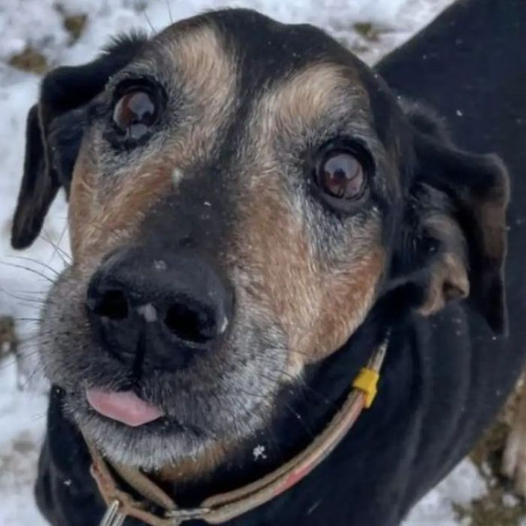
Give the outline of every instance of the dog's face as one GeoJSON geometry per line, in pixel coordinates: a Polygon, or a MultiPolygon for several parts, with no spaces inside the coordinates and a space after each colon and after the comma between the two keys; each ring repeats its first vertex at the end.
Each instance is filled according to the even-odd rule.
{"type": "MultiPolygon", "coordinates": [[[[376,301],[393,283],[410,282],[419,289],[417,308],[430,315],[451,298],[467,296],[470,283],[501,302],[500,266],[504,250],[503,215],[506,199],[505,176],[492,158],[471,156],[457,150],[408,117],[379,78],[324,33],[309,26],[284,26],[250,11],[235,10],[208,14],[170,26],[155,38],[122,40],[90,65],[54,71],[44,80],[39,108],[32,111],[28,123],[28,160],[14,227],[13,245],[26,246],[38,233],[46,209],[61,184],[69,194],[72,261],[51,290],[42,317],[42,361],[50,381],[64,389],[67,410],[88,437],[114,460],[153,469],[192,458],[211,466],[274,417],[275,399],[284,385],[299,382],[305,365],[319,362],[338,350],[362,323],[376,301]],[[481,276],[467,275],[473,257],[483,259],[481,276]]],[[[498,326],[500,302],[488,317],[498,326]]]]}

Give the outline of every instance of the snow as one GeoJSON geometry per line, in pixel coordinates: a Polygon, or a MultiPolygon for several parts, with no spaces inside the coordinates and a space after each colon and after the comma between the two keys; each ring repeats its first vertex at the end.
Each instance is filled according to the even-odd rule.
{"type": "Polygon", "coordinates": [[[15,365],[13,361],[0,363],[0,420],[1,424],[0,441],[0,494],[2,498],[2,504],[0,512],[0,525],[26,526],[31,525],[37,526],[46,524],[40,517],[35,505],[32,490],[35,469],[44,430],[47,400],[44,396],[29,392],[17,390],[16,380],[15,365]]]}
{"type": "Polygon", "coordinates": [[[481,497],[486,493],[487,487],[484,479],[470,460],[464,459],[445,480],[432,491],[426,495],[412,511],[403,526],[456,526],[460,525],[450,503],[462,504],[466,505],[474,499],[481,497]]]}
{"type": "Polygon", "coordinates": [[[163,271],[167,270],[167,265],[165,261],[161,260],[157,260],[155,261],[154,262],[154,269],[157,271],[163,271]]]}
{"type": "Polygon", "coordinates": [[[175,168],[172,172],[172,180],[174,184],[174,186],[177,186],[179,181],[182,179],[183,175],[182,171],[179,169],[175,168]]]}
{"type": "Polygon", "coordinates": [[[152,304],[148,303],[137,308],[138,315],[144,316],[143,317],[147,323],[152,323],[158,320],[158,314],[156,308],[152,304]]]}
{"type": "Polygon", "coordinates": [[[266,453],[266,449],[264,445],[258,444],[253,450],[253,457],[255,461],[257,461],[261,459],[264,460],[267,458],[266,453]]]}
{"type": "MultiPolygon", "coordinates": [[[[6,65],[9,58],[29,46],[40,51],[50,65],[75,64],[87,61],[116,33],[137,29],[153,32],[166,26],[170,21],[193,15],[206,9],[225,6],[225,2],[198,0],[179,2],[167,0],[30,0],[2,0],[0,4],[0,33],[2,37],[0,56],[0,158],[3,167],[0,182],[0,313],[15,317],[25,357],[17,364],[12,356],[0,363],[0,494],[3,498],[0,514],[0,525],[21,526],[41,526],[45,524],[35,507],[32,492],[36,463],[44,429],[46,405],[45,388],[37,358],[36,318],[50,280],[63,266],[69,250],[66,229],[66,208],[63,198],[57,199],[46,222],[43,234],[30,250],[16,254],[9,246],[10,223],[20,180],[23,160],[25,117],[30,106],[35,102],[40,78],[36,75],[21,72],[6,65]],[[83,14],[89,15],[85,30],[75,44],[63,24],[64,15],[83,14]]],[[[284,22],[309,22],[321,27],[360,53],[363,59],[370,63],[417,31],[448,4],[449,0],[267,0],[232,1],[229,6],[252,7],[284,22]],[[377,31],[373,42],[355,27],[356,23],[373,23],[377,31]]],[[[484,480],[470,461],[466,459],[414,509],[404,526],[459,526],[450,503],[466,504],[483,494],[486,488],[484,480]]],[[[265,454],[264,450],[253,451],[256,459],[265,454]]],[[[166,262],[158,262],[157,270],[165,270],[166,262]]],[[[144,315],[150,317],[153,312],[145,310],[144,315]]]]}

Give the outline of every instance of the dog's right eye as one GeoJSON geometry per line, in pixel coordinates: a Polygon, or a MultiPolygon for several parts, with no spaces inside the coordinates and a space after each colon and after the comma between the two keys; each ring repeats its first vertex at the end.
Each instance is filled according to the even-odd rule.
{"type": "Polygon", "coordinates": [[[159,96],[152,90],[142,86],[130,86],[117,100],[113,109],[113,122],[121,139],[134,142],[144,138],[149,133],[152,126],[157,122],[160,112],[160,103],[159,96]]]}

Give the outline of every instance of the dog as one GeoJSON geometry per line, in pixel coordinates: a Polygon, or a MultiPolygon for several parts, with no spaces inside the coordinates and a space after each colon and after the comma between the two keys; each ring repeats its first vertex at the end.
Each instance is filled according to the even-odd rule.
{"type": "MultiPolygon", "coordinates": [[[[507,169],[497,155],[458,148],[434,112],[396,96],[382,78],[322,31],[308,25],[283,25],[251,10],[232,9],[207,13],[172,25],[153,38],[137,35],[119,38],[90,64],[55,69],[43,79],[39,101],[28,114],[25,169],[11,235],[14,248],[27,248],[38,235],[50,203],[62,187],[68,196],[72,262],[52,287],[42,313],[40,354],[51,388],[46,439],[40,457],[36,496],[41,513],[55,526],[169,524],[288,525],[297,519],[306,525],[397,525],[415,502],[451,470],[489,424],[518,377],[524,354],[521,350],[525,252],[518,249],[513,229],[508,260],[506,217],[509,194],[507,169]],[[201,503],[211,495],[249,495],[280,468],[292,476],[286,486],[239,511],[229,499],[222,515],[208,520],[201,503]],[[325,431],[348,416],[346,401],[367,406],[352,429],[329,444],[325,431]],[[288,461],[317,451],[317,463],[291,472],[288,461]],[[159,518],[158,507],[173,495],[183,511],[159,518]],[[137,495],[150,497],[126,517],[121,512],[137,495]],[[348,396],[352,385],[367,395],[348,396]],[[513,307],[507,332],[506,304],[513,307]],[[504,262],[511,280],[504,285],[504,262]],[[113,478],[123,491],[112,491],[113,478]]],[[[520,208],[520,179],[514,178],[514,206],[520,208]]],[[[396,77],[387,60],[377,71],[396,77]]],[[[489,128],[474,120],[473,130],[482,133],[489,128]]]]}

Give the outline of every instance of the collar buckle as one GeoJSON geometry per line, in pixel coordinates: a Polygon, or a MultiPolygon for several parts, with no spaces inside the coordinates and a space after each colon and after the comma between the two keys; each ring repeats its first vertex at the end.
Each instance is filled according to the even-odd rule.
{"type": "Polygon", "coordinates": [[[210,513],[211,509],[204,507],[200,507],[196,508],[191,508],[185,509],[181,508],[165,512],[165,517],[174,519],[174,526],[176,526],[186,521],[194,519],[203,519],[203,517],[210,513]]]}

